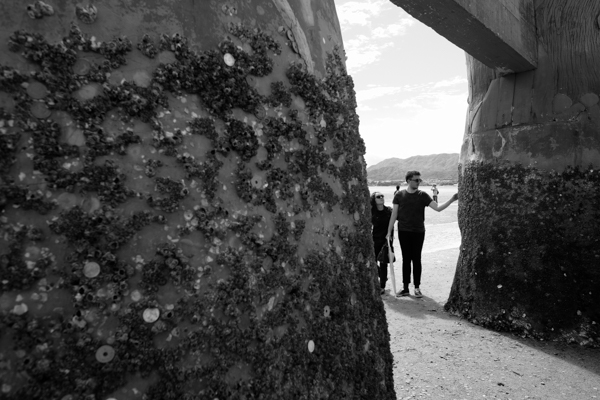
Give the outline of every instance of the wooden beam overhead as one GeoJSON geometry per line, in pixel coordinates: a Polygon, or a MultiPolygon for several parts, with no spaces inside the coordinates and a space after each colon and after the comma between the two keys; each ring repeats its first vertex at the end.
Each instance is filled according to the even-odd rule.
{"type": "Polygon", "coordinates": [[[502,73],[510,73],[527,71],[537,68],[537,42],[535,27],[533,0],[389,0],[394,4],[400,7],[417,19],[425,24],[487,66],[496,69],[502,73]]]}

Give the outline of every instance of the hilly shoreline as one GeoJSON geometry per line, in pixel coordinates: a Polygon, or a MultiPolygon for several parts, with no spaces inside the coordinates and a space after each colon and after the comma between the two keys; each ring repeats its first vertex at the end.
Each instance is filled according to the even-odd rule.
{"type": "Polygon", "coordinates": [[[408,170],[415,170],[420,171],[424,180],[424,184],[450,185],[458,183],[458,171],[459,153],[441,153],[443,154],[423,155],[419,155],[404,159],[394,158],[389,158],[367,168],[367,177],[369,185],[377,186],[380,185],[400,185],[405,184],[405,175],[408,170]]]}

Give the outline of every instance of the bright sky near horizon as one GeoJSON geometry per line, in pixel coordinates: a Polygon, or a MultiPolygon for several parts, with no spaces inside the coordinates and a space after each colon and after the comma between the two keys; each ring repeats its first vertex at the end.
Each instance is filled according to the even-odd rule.
{"type": "Polygon", "coordinates": [[[348,73],[353,77],[358,104],[357,113],[360,118],[360,133],[365,142],[367,167],[384,160],[393,157],[404,159],[412,156],[445,153],[459,153],[463,136],[467,107],[468,92],[465,53],[460,49],[392,3],[388,0],[335,0],[347,58],[346,62],[348,73]]]}

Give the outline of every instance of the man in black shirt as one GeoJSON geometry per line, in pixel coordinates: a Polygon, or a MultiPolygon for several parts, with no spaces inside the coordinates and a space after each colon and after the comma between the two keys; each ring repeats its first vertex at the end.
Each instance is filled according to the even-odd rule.
{"type": "Polygon", "coordinates": [[[458,199],[458,194],[454,194],[446,203],[439,205],[425,192],[418,189],[422,180],[418,171],[410,171],[406,173],[407,188],[396,193],[393,200],[393,209],[388,228],[387,237],[390,237],[393,231],[395,221],[398,220],[398,236],[402,254],[403,288],[397,295],[402,296],[409,295],[409,285],[411,281],[411,262],[413,269],[415,297],[423,297],[420,288],[422,267],[421,260],[421,255],[425,234],[425,228],[424,224],[425,214],[424,209],[428,206],[434,210],[440,212],[447,208],[450,204],[458,199]]]}

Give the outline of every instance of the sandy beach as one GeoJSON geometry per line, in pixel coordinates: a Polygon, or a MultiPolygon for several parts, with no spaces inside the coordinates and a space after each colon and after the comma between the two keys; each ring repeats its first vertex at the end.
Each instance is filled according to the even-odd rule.
{"type": "MultiPolygon", "coordinates": [[[[442,307],[448,298],[460,249],[460,235],[456,214],[458,206],[456,202],[440,214],[428,208],[426,212],[426,236],[423,254],[422,299],[412,296],[399,298],[394,297],[389,281],[386,294],[382,296],[391,339],[390,347],[394,358],[394,372],[395,388],[398,399],[573,399],[600,399],[600,351],[562,343],[544,342],[488,330],[445,312],[442,307]]],[[[456,186],[441,186],[439,201],[444,202],[458,190],[456,186]]],[[[370,187],[371,191],[378,190],[386,196],[386,204],[391,206],[394,187],[370,187]]],[[[397,291],[402,288],[401,259],[395,263],[397,291]]],[[[395,238],[394,247],[399,258],[399,244],[395,238]]],[[[420,189],[431,193],[429,186],[420,189]]]]}

